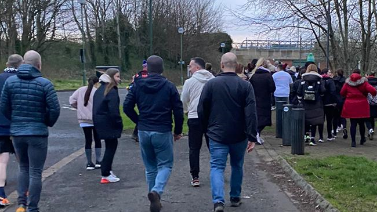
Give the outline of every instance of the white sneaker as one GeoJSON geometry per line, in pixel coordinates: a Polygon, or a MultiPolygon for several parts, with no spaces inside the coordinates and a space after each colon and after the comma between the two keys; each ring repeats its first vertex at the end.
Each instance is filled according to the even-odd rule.
{"type": "Polygon", "coordinates": [[[262,145],[264,141],[260,136],[258,132],[257,134],[257,142],[262,145]]]}
{"type": "Polygon", "coordinates": [[[110,171],[110,175],[116,178],[119,178],[112,172],[114,171],[110,171]]]}
{"type": "Polygon", "coordinates": [[[319,139],[318,142],[320,143],[324,143],[324,140],[323,139],[319,139]]]}
{"type": "Polygon", "coordinates": [[[112,176],[114,175],[110,175],[106,177],[102,177],[101,180],[101,182],[99,183],[103,184],[114,183],[120,181],[120,179],[116,177],[112,176]]]}

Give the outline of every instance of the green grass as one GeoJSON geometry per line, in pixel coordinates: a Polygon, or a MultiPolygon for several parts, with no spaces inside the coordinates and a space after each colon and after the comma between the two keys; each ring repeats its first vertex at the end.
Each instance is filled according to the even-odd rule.
{"type": "MultiPolygon", "coordinates": [[[[126,133],[132,133],[133,129],[134,129],[135,125],[124,113],[123,111],[123,107],[120,107],[121,115],[123,122],[123,128],[126,133]]],[[[185,120],[183,126],[183,134],[186,135],[187,135],[188,131],[187,120],[187,115],[184,116],[185,120]]],[[[138,114],[138,111],[136,107],[135,108],[135,109],[138,114]]],[[[174,130],[174,125],[173,128],[174,130]]]]}
{"type": "Polygon", "coordinates": [[[362,157],[355,157],[345,156],[333,156],[322,159],[315,159],[304,157],[287,158],[287,161],[320,193],[337,208],[341,211],[348,212],[368,212],[377,211],[377,162],[372,161],[362,157]]]}
{"type": "Polygon", "coordinates": [[[82,80],[64,79],[59,79],[55,80],[52,80],[52,82],[55,88],[55,90],[59,91],[62,90],[75,90],[83,86],[82,84],[82,80]]]}

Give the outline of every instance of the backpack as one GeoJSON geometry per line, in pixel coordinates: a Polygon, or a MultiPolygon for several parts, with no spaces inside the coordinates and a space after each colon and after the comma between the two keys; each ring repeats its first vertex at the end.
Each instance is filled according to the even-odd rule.
{"type": "MultiPolygon", "coordinates": [[[[376,106],[377,104],[377,95],[373,97],[369,92],[367,98],[369,105],[374,106],[376,106]]],[[[375,86],[374,87],[377,91],[377,86],[375,86]]]]}
{"type": "Polygon", "coordinates": [[[305,81],[302,82],[303,86],[303,100],[308,101],[317,101],[319,97],[318,92],[320,84],[320,81],[318,81],[314,83],[310,84],[309,82],[305,81]]]}

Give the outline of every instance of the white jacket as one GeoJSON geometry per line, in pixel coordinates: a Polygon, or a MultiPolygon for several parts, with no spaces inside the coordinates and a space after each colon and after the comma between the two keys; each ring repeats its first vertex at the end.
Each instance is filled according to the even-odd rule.
{"type": "Polygon", "coordinates": [[[77,116],[79,123],[86,123],[91,124],[93,123],[92,118],[93,102],[93,98],[94,94],[97,89],[94,86],[91,92],[87,107],[84,106],[84,97],[87,90],[88,86],[84,86],[75,91],[69,99],[69,102],[71,106],[77,109],[77,116]]]}
{"type": "Polygon", "coordinates": [[[187,79],[184,84],[181,95],[181,100],[183,104],[184,111],[189,113],[188,114],[188,118],[198,118],[197,109],[201,93],[204,86],[209,80],[214,78],[214,76],[208,71],[203,69],[195,72],[190,79],[187,79]]]}

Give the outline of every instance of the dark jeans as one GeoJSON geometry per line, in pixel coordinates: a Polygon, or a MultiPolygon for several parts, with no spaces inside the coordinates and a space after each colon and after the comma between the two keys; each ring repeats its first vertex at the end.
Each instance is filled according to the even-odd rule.
{"type": "Polygon", "coordinates": [[[335,127],[333,128],[335,121],[334,123],[334,118],[336,115],[337,111],[336,107],[332,106],[325,106],[324,108],[325,118],[326,116],[327,128],[328,138],[332,138],[333,137],[331,132],[333,129],[335,134],[336,133],[336,129],[335,127]]]}
{"type": "Polygon", "coordinates": [[[357,125],[359,125],[359,129],[361,140],[365,140],[365,124],[364,126],[365,119],[359,118],[361,119],[350,119],[351,123],[350,131],[351,135],[352,143],[356,143],[356,129],[357,125]]]}
{"type": "Polygon", "coordinates": [[[370,119],[366,119],[365,123],[368,129],[368,130],[373,129],[374,132],[375,126],[375,119],[373,118],[368,118],[370,119]]]}
{"type": "Polygon", "coordinates": [[[322,124],[320,125],[309,125],[305,125],[305,132],[307,133],[309,130],[310,128],[311,133],[311,137],[314,138],[315,138],[316,134],[316,132],[317,126],[318,126],[319,136],[320,139],[323,139],[323,133],[324,125],[322,124]]]}
{"type": "Polygon", "coordinates": [[[95,144],[95,148],[101,148],[101,141],[98,136],[94,127],[83,127],[83,129],[85,137],[85,149],[91,149],[93,138],[94,137],[95,144]]]}
{"type": "Polygon", "coordinates": [[[20,168],[18,179],[18,204],[28,205],[28,212],[39,212],[38,205],[40,198],[42,187],[42,173],[46,159],[47,155],[48,143],[48,137],[25,136],[19,137],[13,137],[13,142],[16,153],[19,159],[19,170],[20,168]],[[29,193],[28,198],[26,195],[27,191],[29,193]]]}
{"type": "Polygon", "coordinates": [[[112,170],[112,166],[114,157],[118,144],[118,139],[105,139],[105,144],[106,146],[104,156],[101,163],[101,172],[102,176],[106,177],[110,175],[110,171],[112,170]]]}
{"type": "Polygon", "coordinates": [[[189,139],[188,137],[189,147],[190,151],[189,152],[190,172],[193,178],[199,177],[200,167],[200,150],[202,146],[202,139],[204,134],[206,142],[208,149],[209,147],[209,141],[208,137],[204,132],[201,123],[198,118],[191,118],[190,120],[189,118],[187,123],[189,128],[189,139]]]}

